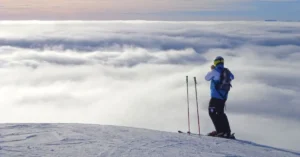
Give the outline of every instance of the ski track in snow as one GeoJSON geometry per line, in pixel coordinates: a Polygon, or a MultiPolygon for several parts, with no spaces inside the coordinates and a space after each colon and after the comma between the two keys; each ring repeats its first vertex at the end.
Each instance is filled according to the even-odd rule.
{"type": "Polygon", "coordinates": [[[34,157],[65,157],[69,156],[76,157],[299,157],[300,153],[292,151],[270,147],[246,141],[238,140],[232,140],[208,137],[174,133],[125,127],[111,126],[75,124],[0,124],[0,157],[19,157],[23,156],[34,157]]]}

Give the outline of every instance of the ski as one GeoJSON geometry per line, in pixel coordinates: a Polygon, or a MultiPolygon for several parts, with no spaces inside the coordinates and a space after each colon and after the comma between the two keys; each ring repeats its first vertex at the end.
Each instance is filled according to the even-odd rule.
{"type": "Polygon", "coordinates": [[[178,133],[181,133],[190,134],[189,130],[188,132],[184,132],[180,130],[178,130],[178,133]]]}
{"type": "MultiPolygon", "coordinates": [[[[217,136],[211,136],[209,137],[214,137],[227,139],[236,140],[235,135],[234,137],[235,133],[232,133],[229,137],[217,136]]],[[[208,134],[207,136],[209,136],[208,134]]]]}
{"type": "MultiPolygon", "coordinates": [[[[200,134],[200,136],[204,136],[213,137],[227,139],[236,140],[235,135],[234,137],[235,133],[232,133],[230,137],[231,138],[220,137],[216,136],[212,136],[200,134]]],[[[196,136],[200,137],[199,136],[199,134],[193,133],[186,131],[188,132],[184,132],[180,130],[178,130],[178,133],[182,134],[186,134],[196,136]]]]}
{"type": "Polygon", "coordinates": [[[193,135],[199,136],[199,134],[188,132],[190,131],[184,132],[180,130],[178,130],[178,133],[184,134],[193,135]]]}

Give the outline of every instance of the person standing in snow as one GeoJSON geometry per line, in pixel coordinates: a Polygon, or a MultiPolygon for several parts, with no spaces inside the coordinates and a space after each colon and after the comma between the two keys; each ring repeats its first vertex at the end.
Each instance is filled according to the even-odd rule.
{"type": "Polygon", "coordinates": [[[211,97],[208,110],[209,110],[209,115],[213,123],[216,130],[208,134],[208,136],[214,136],[227,138],[231,138],[231,131],[229,123],[227,116],[224,111],[226,101],[228,97],[229,89],[230,91],[231,86],[230,82],[234,79],[234,75],[229,71],[229,69],[224,67],[224,61],[223,57],[219,56],[217,57],[216,57],[214,61],[214,65],[211,66],[211,71],[207,73],[206,77],[205,75],[205,80],[211,82],[210,87],[211,93],[211,97]]]}

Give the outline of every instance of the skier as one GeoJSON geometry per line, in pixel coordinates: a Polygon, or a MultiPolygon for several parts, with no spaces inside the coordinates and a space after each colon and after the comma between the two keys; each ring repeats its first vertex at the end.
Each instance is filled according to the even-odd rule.
{"type": "Polygon", "coordinates": [[[217,56],[214,61],[214,65],[211,66],[211,71],[206,74],[205,79],[212,82],[211,83],[210,87],[211,93],[211,99],[210,99],[208,111],[209,111],[209,115],[213,123],[216,130],[208,134],[208,136],[214,136],[228,138],[235,138],[233,137],[235,136],[231,135],[231,131],[227,116],[224,112],[225,105],[231,85],[230,82],[234,79],[234,75],[226,68],[224,66],[224,60],[221,56],[217,56]]]}

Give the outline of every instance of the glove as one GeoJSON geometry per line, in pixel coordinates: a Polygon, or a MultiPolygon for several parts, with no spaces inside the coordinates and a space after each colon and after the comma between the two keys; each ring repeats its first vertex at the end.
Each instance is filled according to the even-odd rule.
{"type": "Polygon", "coordinates": [[[215,68],[215,66],[213,65],[211,65],[211,70],[214,70],[215,68]]]}

